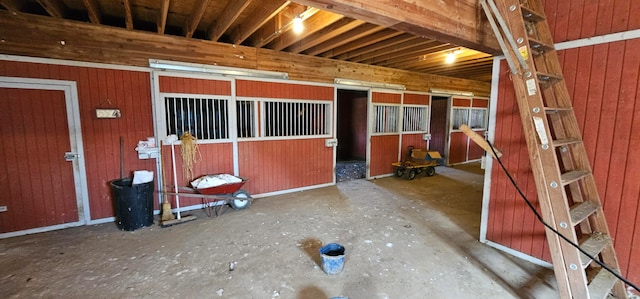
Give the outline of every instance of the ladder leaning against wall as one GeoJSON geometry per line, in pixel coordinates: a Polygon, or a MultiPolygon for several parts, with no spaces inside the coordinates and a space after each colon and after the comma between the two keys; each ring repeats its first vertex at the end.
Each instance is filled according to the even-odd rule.
{"type": "Polygon", "coordinates": [[[535,179],[538,198],[544,222],[563,236],[559,235],[546,228],[546,234],[552,258],[560,298],[627,298],[625,284],[619,278],[620,269],[589,162],[567,88],[562,76],[561,68],[540,0],[479,0],[495,33],[509,66],[521,117],[532,169],[535,179]],[[574,247],[569,241],[578,244],[581,249],[574,247]],[[605,265],[617,274],[604,269],[605,265]]]}

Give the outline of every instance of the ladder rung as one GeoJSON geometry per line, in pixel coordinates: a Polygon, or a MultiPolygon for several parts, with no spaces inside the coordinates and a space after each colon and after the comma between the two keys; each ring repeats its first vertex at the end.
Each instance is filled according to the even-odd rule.
{"type": "Polygon", "coordinates": [[[546,52],[554,50],[554,47],[546,44],[542,42],[532,38],[529,38],[529,43],[532,50],[537,52],[540,53],[546,52]]]}
{"type": "Polygon", "coordinates": [[[562,146],[580,143],[583,140],[575,138],[574,138],[571,138],[567,139],[561,139],[555,140],[553,141],[553,145],[556,147],[560,147],[562,146]]]}
{"type": "MultiPolygon", "coordinates": [[[[596,257],[612,240],[606,235],[598,232],[592,234],[583,242],[580,245],[581,248],[592,256],[596,257]]],[[[592,260],[588,257],[582,253],[580,253],[580,257],[581,263],[583,268],[586,268],[592,260]]]]}
{"type": "Polygon", "coordinates": [[[537,22],[545,20],[545,17],[541,14],[540,14],[533,10],[524,6],[521,6],[522,15],[526,21],[537,22]]]}
{"type": "Polygon", "coordinates": [[[537,74],[538,80],[542,83],[554,83],[563,79],[562,77],[557,75],[549,74],[538,72],[537,74]]]}
{"type": "Polygon", "coordinates": [[[547,114],[553,113],[564,112],[570,112],[573,110],[572,107],[545,107],[544,109],[547,114]]]}
{"type": "Polygon", "coordinates": [[[574,226],[582,222],[588,217],[597,211],[600,206],[598,203],[591,201],[584,201],[586,202],[579,203],[572,206],[570,213],[572,224],[574,226]]]}
{"type": "Polygon", "coordinates": [[[592,280],[588,287],[590,298],[595,299],[604,299],[608,297],[613,287],[617,281],[617,279],[614,275],[607,271],[603,269],[601,269],[592,280]]]}
{"type": "Polygon", "coordinates": [[[561,175],[561,180],[563,185],[567,185],[585,177],[589,175],[590,173],[589,171],[583,170],[572,170],[561,175]]]}

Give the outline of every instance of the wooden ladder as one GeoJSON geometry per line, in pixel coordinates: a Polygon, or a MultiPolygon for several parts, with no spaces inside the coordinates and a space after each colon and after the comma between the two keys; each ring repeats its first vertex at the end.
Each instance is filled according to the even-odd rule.
{"type": "Polygon", "coordinates": [[[606,265],[619,275],[620,269],[584,145],[551,35],[540,0],[479,0],[496,35],[509,66],[521,117],[532,169],[535,179],[542,217],[547,224],[564,236],[565,240],[549,229],[545,230],[552,258],[560,298],[627,298],[625,284],[614,275],[604,269],[598,261],[606,265]],[[586,252],[597,259],[593,261],[566,240],[579,245],[586,252]]]}

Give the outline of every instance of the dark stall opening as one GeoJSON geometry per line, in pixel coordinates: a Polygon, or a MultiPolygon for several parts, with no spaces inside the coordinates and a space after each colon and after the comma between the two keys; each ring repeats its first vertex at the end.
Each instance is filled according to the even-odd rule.
{"type": "Polygon", "coordinates": [[[367,116],[368,91],[350,90],[345,90],[339,89],[337,93],[337,134],[338,144],[336,158],[336,181],[339,182],[348,180],[366,178],[366,160],[367,116]]]}

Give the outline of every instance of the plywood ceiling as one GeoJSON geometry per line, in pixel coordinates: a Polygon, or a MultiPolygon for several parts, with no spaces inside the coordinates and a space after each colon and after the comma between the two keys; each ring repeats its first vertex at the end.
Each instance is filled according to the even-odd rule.
{"type": "Polygon", "coordinates": [[[14,13],[32,14],[91,23],[102,26],[110,26],[189,38],[208,40],[326,58],[445,76],[484,81],[491,81],[491,55],[462,47],[417,36],[327,11],[282,0],[62,0],[0,0],[1,8],[14,13]],[[304,29],[299,33],[294,32],[294,17],[301,17],[304,29]],[[449,64],[444,61],[449,52],[455,52],[455,62],[449,64]]]}

